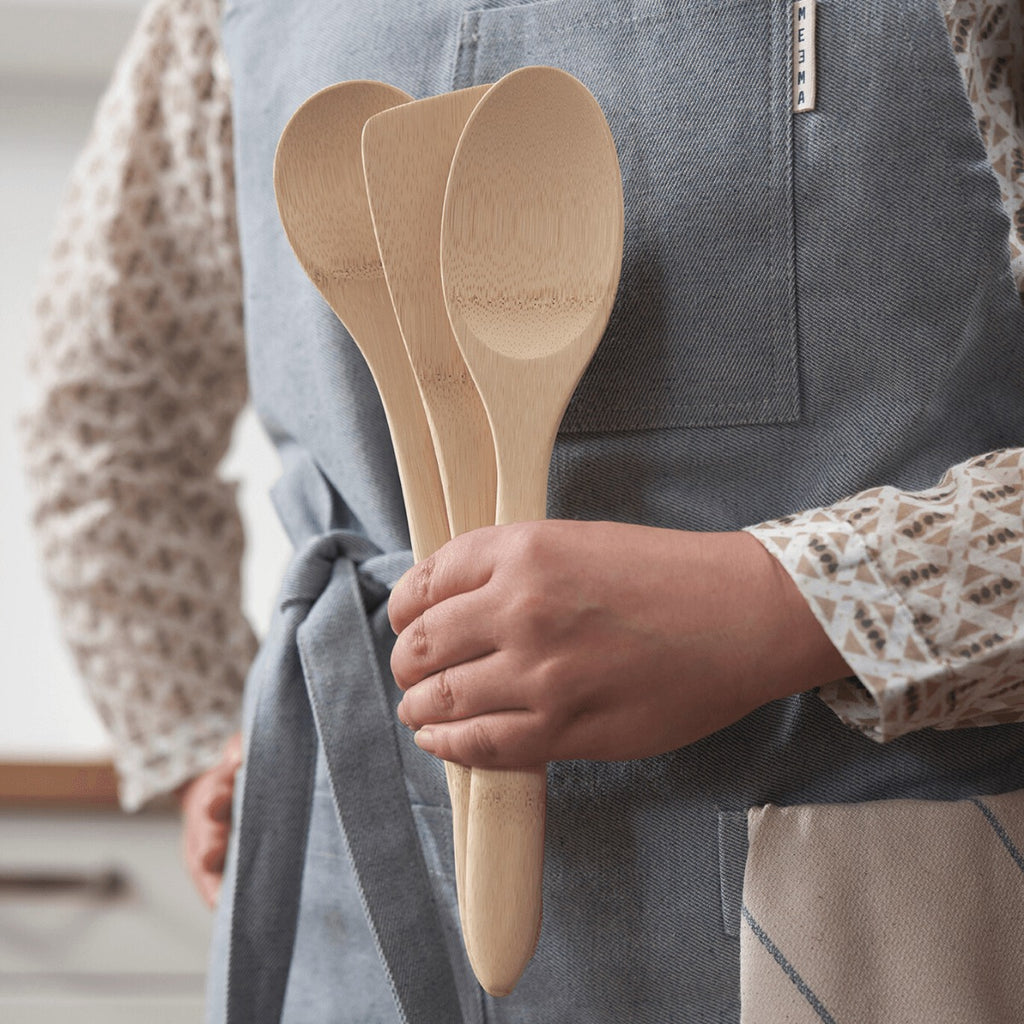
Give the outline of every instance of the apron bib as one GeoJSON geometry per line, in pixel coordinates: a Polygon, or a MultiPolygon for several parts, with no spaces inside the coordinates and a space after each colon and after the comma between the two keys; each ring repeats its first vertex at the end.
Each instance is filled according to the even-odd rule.
{"type": "Polygon", "coordinates": [[[915,489],[933,484],[950,464],[1024,438],[1022,312],[1009,273],[1006,220],[935,4],[832,1],[819,4],[817,109],[793,115],[789,0],[548,0],[539,4],[456,0],[228,0],[223,35],[235,85],[235,134],[252,400],[283,458],[275,500],[298,552],[247,691],[247,757],[211,969],[210,1020],[332,1022],[739,1022],[742,903],[750,807],[858,805],[881,800],[958,801],[1024,787],[1022,727],[911,734],[883,747],[849,730],[811,693],[776,702],[693,746],[639,762],[551,764],[543,929],[537,953],[513,996],[495,1001],[476,987],[458,938],[448,805],[440,764],[421,753],[395,721],[384,600],[409,556],[407,530],[383,413],[360,353],[297,265],[278,221],[272,183],[273,150],[290,113],[315,90],[345,79],[381,79],[420,97],[492,80],[522,64],[556,64],[581,78],[601,101],[619,148],[627,204],[624,274],[609,330],[569,409],[553,460],[548,515],[705,530],[736,529],[883,484],[915,489]]]}

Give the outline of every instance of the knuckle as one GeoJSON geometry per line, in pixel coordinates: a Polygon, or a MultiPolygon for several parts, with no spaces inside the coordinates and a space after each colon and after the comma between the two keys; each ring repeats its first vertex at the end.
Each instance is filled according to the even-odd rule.
{"type": "Polygon", "coordinates": [[[412,566],[396,585],[388,601],[388,617],[392,627],[397,633],[403,631],[422,608],[429,604],[433,588],[433,581],[436,565],[432,556],[412,566]]]}
{"type": "Polygon", "coordinates": [[[387,605],[387,616],[392,629],[397,634],[401,629],[402,625],[401,602],[401,594],[398,584],[391,593],[388,598],[387,605]]]}
{"type": "Polygon", "coordinates": [[[414,597],[423,604],[429,604],[432,592],[435,569],[435,561],[432,556],[420,562],[413,568],[410,580],[410,588],[414,597]]]}
{"type": "Polygon", "coordinates": [[[397,685],[403,689],[407,686],[401,649],[397,643],[392,651],[390,659],[390,664],[392,675],[397,685]]]}
{"type": "Polygon", "coordinates": [[[415,620],[399,635],[392,650],[390,661],[393,676],[400,687],[405,688],[419,681],[422,676],[422,668],[429,659],[432,648],[432,641],[430,633],[424,620],[421,616],[415,620]]]}
{"type": "Polygon", "coordinates": [[[540,662],[534,667],[529,680],[531,695],[534,707],[548,715],[556,711],[558,704],[556,698],[560,676],[556,662],[552,658],[540,662]]]}
{"type": "Polygon", "coordinates": [[[431,649],[431,639],[422,615],[409,628],[409,652],[417,660],[424,660],[429,657],[431,649]]]}
{"type": "Polygon", "coordinates": [[[452,686],[452,671],[445,667],[437,675],[434,690],[434,702],[436,711],[446,717],[453,715],[456,709],[457,703],[456,696],[452,686]]]}
{"type": "Polygon", "coordinates": [[[518,539],[521,555],[529,565],[539,569],[545,568],[551,563],[557,552],[557,540],[552,534],[552,522],[545,520],[520,523],[520,534],[518,539]]]}
{"type": "Polygon", "coordinates": [[[482,764],[490,764],[495,762],[498,756],[499,749],[493,726],[483,721],[477,721],[472,724],[469,731],[469,741],[472,755],[474,760],[482,764]]]}
{"type": "Polygon", "coordinates": [[[521,621],[529,614],[534,598],[529,589],[528,581],[520,579],[515,589],[508,597],[503,609],[506,615],[517,621],[521,621]]]}
{"type": "Polygon", "coordinates": [[[526,522],[511,525],[510,547],[515,558],[521,567],[530,568],[543,560],[543,538],[536,523],[526,522]]]}

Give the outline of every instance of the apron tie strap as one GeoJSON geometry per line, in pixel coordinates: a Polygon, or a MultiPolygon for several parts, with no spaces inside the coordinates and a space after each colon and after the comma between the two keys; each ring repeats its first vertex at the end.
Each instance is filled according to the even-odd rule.
{"type": "Polygon", "coordinates": [[[455,982],[403,778],[391,711],[384,692],[368,617],[385,601],[390,589],[410,563],[408,553],[383,554],[362,536],[338,530],[313,538],[297,553],[282,586],[278,624],[286,636],[274,637],[276,658],[262,666],[244,765],[245,779],[237,838],[237,856],[228,976],[228,1024],[276,1024],[280,1020],[296,930],[316,758],[315,734],[324,752],[338,822],[352,862],[366,916],[404,1024],[434,1024],[462,1019],[455,982]],[[306,687],[293,685],[298,671],[306,687]]]}

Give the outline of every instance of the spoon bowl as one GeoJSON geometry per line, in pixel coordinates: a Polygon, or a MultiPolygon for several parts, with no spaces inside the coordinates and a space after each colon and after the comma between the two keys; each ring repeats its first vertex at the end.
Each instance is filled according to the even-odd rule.
{"type": "Polygon", "coordinates": [[[357,81],[331,86],[313,95],[297,109],[283,131],[275,157],[274,182],[280,216],[287,236],[303,268],[349,332],[364,357],[377,386],[388,421],[406,505],[414,554],[419,559],[435,550],[450,538],[438,467],[419,393],[391,304],[368,205],[362,167],[361,136],[363,125],[373,114],[411,100],[407,93],[380,82],[357,81]]]}

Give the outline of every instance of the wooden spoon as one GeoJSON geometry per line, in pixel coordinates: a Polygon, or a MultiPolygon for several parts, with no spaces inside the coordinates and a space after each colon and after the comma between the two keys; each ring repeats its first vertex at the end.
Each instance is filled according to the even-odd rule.
{"type": "MultiPolygon", "coordinates": [[[[614,142],[602,111],[588,90],[571,75],[553,68],[524,68],[507,75],[485,95],[469,118],[452,163],[443,212],[441,254],[443,284],[451,324],[488,413],[496,448],[498,483],[497,521],[502,524],[545,517],[549,465],[557,430],[569,400],[606,327],[618,286],[623,244],[623,202],[621,178],[614,142]]],[[[533,953],[540,929],[544,823],[546,796],[544,767],[512,771],[472,770],[466,854],[466,935],[474,969],[487,991],[500,996],[512,990],[533,953]]]]}
{"type": "MultiPolygon", "coordinates": [[[[484,407],[451,330],[443,296],[439,252],[442,211],[451,161],[467,118],[490,86],[479,86],[391,108],[369,118],[362,131],[362,155],[368,198],[385,275],[408,354],[413,366],[433,436],[452,536],[495,523],[496,472],[493,442],[484,407]]],[[[460,916],[464,920],[466,822],[462,805],[456,811],[453,798],[455,860],[460,916]]],[[[465,775],[458,779],[467,805],[469,792],[465,775]]]]}
{"type": "MultiPolygon", "coordinates": [[[[451,536],[438,464],[421,398],[396,318],[382,267],[367,198],[362,164],[361,135],[365,122],[373,115],[412,99],[407,93],[380,82],[357,81],[331,86],[310,97],[292,116],[279,140],[274,167],[274,182],[279,212],[290,243],[301,264],[362,351],[380,394],[392,438],[408,518],[414,557],[419,561],[443,545],[451,536]]],[[[469,796],[469,770],[459,765],[444,765],[452,804],[457,878],[464,873],[459,859],[465,847],[465,812],[469,796]]]]}

